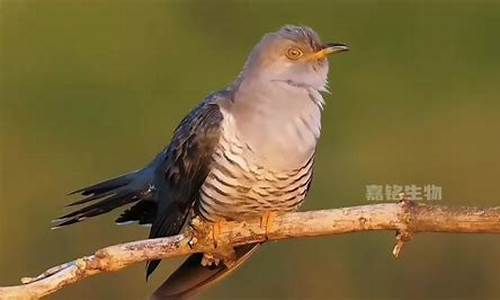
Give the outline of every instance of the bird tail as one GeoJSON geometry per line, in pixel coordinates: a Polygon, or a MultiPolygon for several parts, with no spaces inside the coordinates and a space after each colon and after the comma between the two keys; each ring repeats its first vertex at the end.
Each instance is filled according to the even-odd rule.
{"type": "Polygon", "coordinates": [[[239,267],[258,249],[260,244],[250,244],[248,245],[240,246],[235,249],[237,258],[236,262],[231,268],[227,268],[224,264],[209,266],[202,266],[201,263],[203,257],[202,253],[193,254],[155,291],[149,300],[187,299],[212,284],[222,279],[234,271],[239,267]]]}
{"type": "Polygon", "coordinates": [[[124,212],[115,222],[122,223],[137,222],[141,224],[151,223],[155,215],[157,203],[154,200],[155,191],[154,186],[154,169],[150,166],[141,170],[133,172],[86,187],[75,191],[69,194],[79,194],[87,197],[67,205],[70,207],[85,204],[92,203],[60,217],[52,222],[56,223],[53,228],[57,228],[76,223],[108,212],[116,208],[132,203],[137,202],[136,204],[124,212]]]}

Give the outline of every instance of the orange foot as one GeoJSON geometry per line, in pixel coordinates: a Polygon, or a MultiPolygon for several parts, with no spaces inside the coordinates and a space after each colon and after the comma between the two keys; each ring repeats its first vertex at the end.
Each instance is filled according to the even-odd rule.
{"type": "Polygon", "coordinates": [[[269,239],[269,234],[272,232],[273,228],[273,224],[275,219],[277,215],[277,213],[273,211],[267,211],[269,212],[265,212],[261,217],[261,221],[260,225],[263,230],[264,228],[266,240],[269,239]]]}
{"type": "Polygon", "coordinates": [[[219,246],[218,244],[222,243],[221,238],[222,232],[226,222],[224,219],[222,219],[213,223],[213,231],[212,229],[213,234],[212,239],[213,237],[214,248],[216,248],[219,246]]]}
{"type": "Polygon", "coordinates": [[[236,255],[232,245],[223,240],[222,234],[226,221],[223,219],[217,221],[212,224],[212,236],[214,247],[214,251],[211,253],[204,253],[201,263],[204,266],[209,266],[213,265],[218,266],[222,261],[228,268],[234,263],[236,259],[236,255]]]}

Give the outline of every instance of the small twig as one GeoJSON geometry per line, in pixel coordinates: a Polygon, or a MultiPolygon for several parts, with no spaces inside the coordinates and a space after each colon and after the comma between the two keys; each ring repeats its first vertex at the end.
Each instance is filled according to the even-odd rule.
{"type": "Polygon", "coordinates": [[[114,272],[133,264],[150,260],[161,259],[201,252],[224,258],[228,253],[227,246],[235,246],[265,241],[342,234],[361,231],[392,230],[397,232],[393,254],[397,257],[405,243],[411,239],[414,234],[423,232],[472,233],[500,233],[500,207],[482,209],[470,207],[456,208],[418,204],[404,200],[399,203],[379,204],[317,211],[290,213],[273,216],[272,224],[268,224],[270,219],[266,219],[264,227],[261,219],[242,222],[224,222],[224,226],[218,227],[215,235],[213,225],[204,223],[196,219],[194,226],[182,234],[170,237],[130,242],[100,249],[93,254],[52,268],[33,278],[22,278],[23,285],[0,288],[0,299],[37,299],[55,292],[59,289],[93,275],[106,272],[114,272]]]}

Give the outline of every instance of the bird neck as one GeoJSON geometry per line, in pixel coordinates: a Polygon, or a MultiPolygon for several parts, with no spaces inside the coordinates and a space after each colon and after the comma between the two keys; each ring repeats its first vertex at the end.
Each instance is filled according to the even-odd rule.
{"type": "Polygon", "coordinates": [[[232,91],[233,95],[232,99],[236,107],[241,107],[248,111],[264,111],[279,112],[279,116],[288,119],[301,115],[314,108],[319,110],[319,114],[323,111],[325,103],[321,92],[325,91],[325,89],[320,90],[312,86],[291,80],[269,79],[260,78],[256,79],[247,78],[243,80],[237,80],[233,86],[232,91]]]}

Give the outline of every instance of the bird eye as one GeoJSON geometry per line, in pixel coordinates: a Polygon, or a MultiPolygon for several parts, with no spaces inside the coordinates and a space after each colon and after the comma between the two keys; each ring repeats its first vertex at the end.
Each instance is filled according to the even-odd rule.
{"type": "Polygon", "coordinates": [[[286,55],[289,59],[294,60],[296,60],[302,56],[303,54],[302,50],[301,50],[297,48],[293,47],[288,49],[287,50],[286,55]]]}

